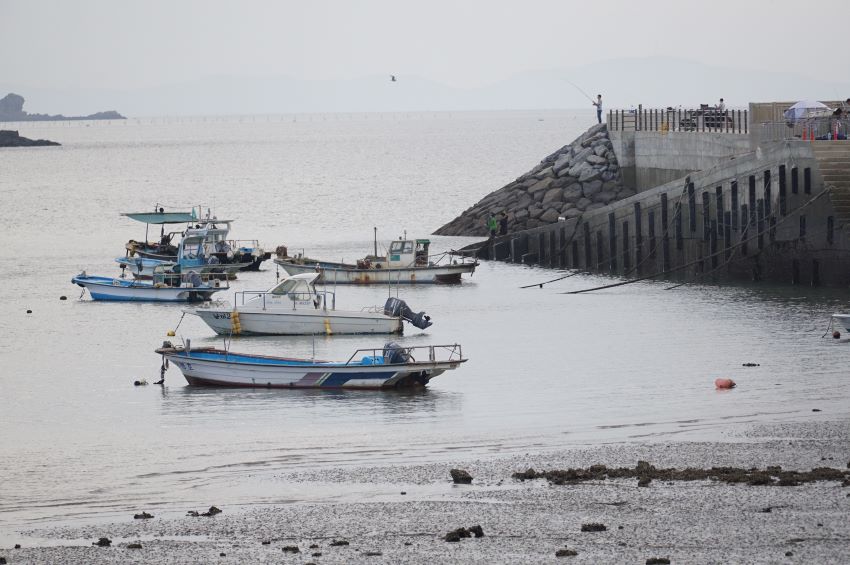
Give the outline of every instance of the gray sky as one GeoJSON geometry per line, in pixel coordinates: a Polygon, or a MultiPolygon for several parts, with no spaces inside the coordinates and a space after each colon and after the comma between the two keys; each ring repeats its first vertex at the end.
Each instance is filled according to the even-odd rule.
{"type": "Polygon", "coordinates": [[[846,80],[848,50],[832,51],[846,41],[850,11],[843,0],[746,1],[598,0],[530,0],[507,2],[488,0],[299,0],[293,1],[221,0],[0,0],[0,82],[24,87],[133,89],[184,81],[212,75],[263,76],[287,75],[299,79],[345,79],[378,74],[415,75],[456,87],[478,87],[524,71],[567,68],[624,57],[674,56],[716,66],[771,71],[790,70],[811,78],[846,80]],[[833,30],[829,22],[835,14],[841,20],[833,30]]]}

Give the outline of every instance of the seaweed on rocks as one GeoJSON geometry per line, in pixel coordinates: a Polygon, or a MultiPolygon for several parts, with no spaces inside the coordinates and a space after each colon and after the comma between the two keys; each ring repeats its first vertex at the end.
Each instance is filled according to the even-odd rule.
{"type": "Polygon", "coordinates": [[[686,468],[681,470],[672,468],[660,469],[644,461],[639,461],[634,468],[615,468],[602,465],[593,465],[587,468],[541,471],[537,471],[532,468],[522,471],[513,473],[512,478],[522,481],[543,478],[555,485],[575,484],[592,481],[603,481],[607,479],[630,479],[637,478],[640,486],[648,486],[651,480],[672,481],[686,481],[709,480],[733,484],[743,483],[752,486],[798,486],[805,483],[821,481],[850,481],[850,471],[826,467],[818,467],[808,471],[796,471],[784,470],[778,466],[769,466],[764,469],[752,468],[748,469],[729,467],[714,467],[706,469],[686,468]]]}

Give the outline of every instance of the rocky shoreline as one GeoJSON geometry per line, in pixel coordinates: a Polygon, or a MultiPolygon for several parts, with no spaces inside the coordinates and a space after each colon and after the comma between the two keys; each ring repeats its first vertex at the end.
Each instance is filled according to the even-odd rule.
{"type": "Polygon", "coordinates": [[[592,127],[571,143],[562,147],[546,157],[532,169],[512,182],[486,196],[459,216],[436,231],[434,235],[463,236],[487,236],[486,221],[490,213],[499,214],[503,211],[507,212],[509,232],[516,232],[579,216],[584,212],[603,207],[611,203],[634,195],[635,191],[624,186],[618,162],[605,124],[599,124],[592,127]]]}
{"type": "Polygon", "coordinates": [[[188,515],[154,511],[139,520],[129,511],[125,519],[98,525],[73,525],[26,531],[18,548],[0,548],[7,563],[280,563],[548,563],[838,563],[850,560],[850,489],[847,484],[850,444],[846,419],[755,426],[713,442],[652,443],[636,442],[588,447],[461,463],[472,481],[453,482],[448,464],[340,469],[278,475],[275,480],[298,484],[302,490],[334,490],[322,501],[221,508],[221,512],[188,515]],[[693,471],[712,468],[726,469],[723,481],[693,471]],[[564,470],[581,471],[579,478],[564,472],[529,472],[529,468],[564,470]],[[765,481],[753,468],[775,475],[776,481],[765,481]],[[361,492],[354,503],[345,493],[361,492]],[[676,477],[673,468],[690,473],[676,477]],[[36,537],[46,541],[33,548],[36,537]],[[653,479],[641,485],[642,476],[653,479]]]}
{"type": "Polygon", "coordinates": [[[45,146],[57,146],[61,145],[60,143],[44,139],[34,140],[20,136],[18,131],[12,130],[0,130],[0,147],[22,147],[45,146]]]}

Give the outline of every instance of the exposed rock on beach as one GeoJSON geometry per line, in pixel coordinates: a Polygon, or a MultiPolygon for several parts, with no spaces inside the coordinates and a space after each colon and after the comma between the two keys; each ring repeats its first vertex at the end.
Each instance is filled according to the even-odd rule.
{"type": "Polygon", "coordinates": [[[489,194],[456,218],[436,231],[435,235],[487,236],[486,222],[489,214],[508,213],[508,232],[520,231],[579,216],[583,212],[603,207],[617,200],[633,196],[635,191],[624,186],[618,162],[605,124],[599,124],[592,127],[571,143],[562,147],[542,160],[537,166],[507,185],[489,194]]]}

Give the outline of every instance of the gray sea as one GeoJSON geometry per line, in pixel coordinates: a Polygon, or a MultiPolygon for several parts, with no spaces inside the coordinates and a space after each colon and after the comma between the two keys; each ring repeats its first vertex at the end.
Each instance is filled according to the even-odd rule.
{"type": "MultiPolygon", "coordinates": [[[[168,372],[165,386],[133,386],[133,380],[157,381],[161,359],[154,353],[171,329],[196,344],[223,344],[197,317],[182,318],[180,305],[95,303],[69,280],[78,272],[116,276],[125,241],[144,237],[144,226],[119,214],[199,205],[235,222],[232,236],[329,259],[353,260],[372,251],[374,227],[381,245],[404,234],[422,238],[575,137],[595,121],[592,111],[368,114],[131,119],[127,121],[5,124],[27,137],[57,140],[62,147],[0,149],[0,199],[3,205],[0,256],[0,310],[5,321],[0,348],[0,541],[29,526],[103,519],[142,508],[183,513],[194,506],[324,500],[328,493],[276,480],[291,471],[474,459],[612,442],[745,441],[731,432],[737,424],[802,421],[848,411],[850,344],[823,337],[831,313],[849,309],[847,290],[751,285],[670,287],[666,281],[650,281],[582,295],[563,293],[612,281],[583,274],[537,288],[519,288],[566,273],[488,261],[460,286],[337,288],[337,307],[351,309],[382,304],[390,292],[431,315],[435,324],[425,332],[410,328],[400,340],[411,345],[460,343],[469,363],[435,379],[425,391],[406,392],[238,390],[189,388],[175,367],[168,372]],[[738,389],[715,391],[717,377],[735,379],[738,389]]],[[[235,338],[233,350],[345,360],[356,348],[382,346],[384,337],[235,338]]],[[[241,274],[232,290],[263,290],[275,283],[277,270],[270,261],[261,272],[241,274]]],[[[459,248],[474,239],[432,237],[434,252],[459,248]]]]}

